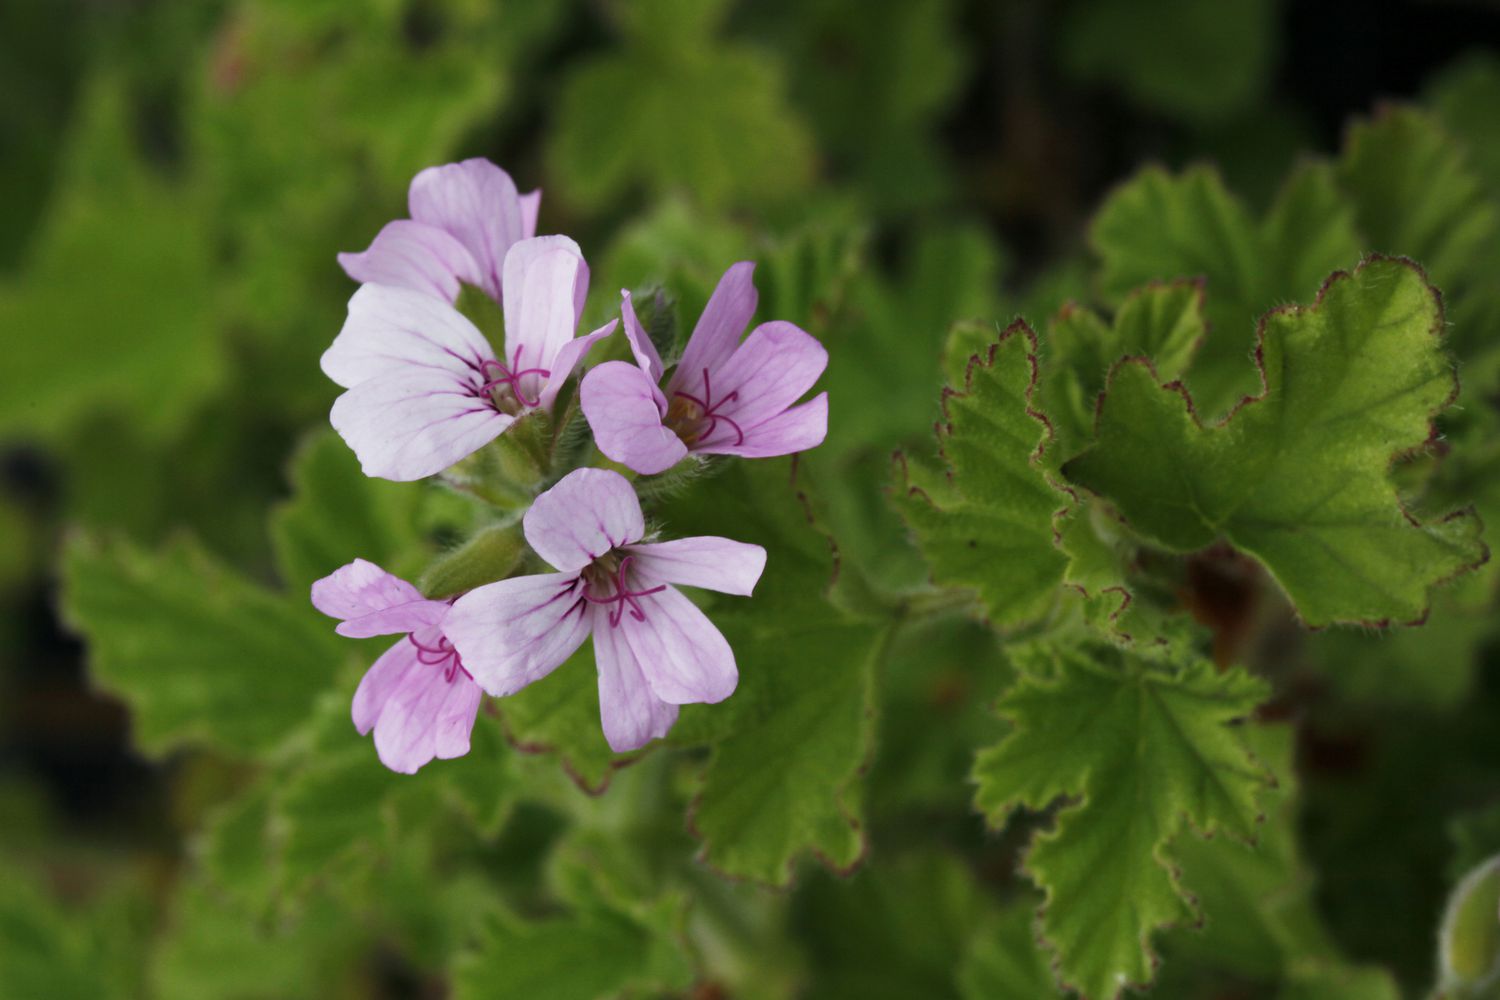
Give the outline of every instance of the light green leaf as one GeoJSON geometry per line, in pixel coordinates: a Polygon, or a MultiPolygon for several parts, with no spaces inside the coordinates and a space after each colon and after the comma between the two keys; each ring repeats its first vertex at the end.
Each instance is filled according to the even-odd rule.
{"type": "Polygon", "coordinates": [[[974,769],[978,806],[997,827],[1017,808],[1044,809],[1062,797],[1072,800],[1058,814],[1054,830],[1035,836],[1024,868],[1047,895],[1041,932],[1056,955],[1060,979],[1089,997],[1108,998],[1152,980],[1154,961],[1149,939],[1158,928],[1192,920],[1196,912],[1169,859],[1169,843],[1190,825],[1197,834],[1252,837],[1261,813],[1256,799],[1270,778],[1232,728],[1268,694],[1265,685],[1240,670],[1218,673],[1211,663],[1195,659],[1180,666],[1149,662],[1138,654],[1102,645],[1045,650],[1049,677],[1026,677],[999,700],[998,713],[1014,727],[1007,737],[979,754],[974,769]]]}
{"type": "Polygon", "coordinates": [[[123,408],[137,427],[155,435],[174,429],[223,377],[221,337],[211,315],[213,249],[200,216],[194,213],[194,195],[151,170],[132,140],[127,88],[116,78],[91,79],[80,94],[80,114],[62,162],[69,165],[19,277],[0,282],[0,329],[8,330],[6,363],[0,367],[0,428],[52,434],[88,410],[113,405],[123,408]]]}
{"type": "Polygon", "coordinates": [[[803,488],[793,481],[786,461],[768,460],[738,465],[660,513],[672,536],[729,532],[738,540],[764,545],[771,557],[752,599],[716,598],[707,611],[734,649],[740,672],[740,689],[725,703],[684,712],[674,736],[682,742],[712,742],[713,748],[691,816],[706,861],[729,875],[777,884],[790,881],[794,860],[811,851],[837,870],[850,868],[860,860],[865,848],[857,780],[872,750],[872,674],[881,630],[838,608],[829,598],[838,563],[830,538],[810,522],[803,488]]]}
{"type": "Polygon", "coordinates": [[[571,71],[560,96],[549,158],[567,196],[581,206],[596,209],[640,186],[657,193],[689,193],[709,206],[742,200],[779,201],[806,186],[812,167],[811,138],[785,100],[780,65],[765,53],[718,40],[712,35],[723,1],[684,5],[678,0],[643,0],[620,8],[626,30],[619,49],[571,71]]]}
{"type": "Polygon", "coordinates": [[[970,363],[964,389],[944,391],[945,422],[938,426],[939,447],[948,468],[941,474],[907,463],[894,498],[939,584],[974,588],[990,620],[1001,627],[1018,625],[1039,617],[1050,605],[1066,564],[1066,557],[1054,544],[1054,519],[1071,503],[1069,496],[1051,483],[1042,464],[1052,433],[1045,417],[1032,408],[1037,371],[1035,334],[1019,321],[970,363]]]}
{"type": "Polygon", "coordinates": [[[1370,966],[1347,966],[1334,963],[1312,963],[1294,970],[1288,975],[1284,987],[1277,995],[1277,1000],[1401,1000],[1402,993],[1393,976],[1386,970],[1370,966]]]}
{"type": "Polygon", "coordinates": [[[1152,281],[1201,277],[1206,283],[1206,316],[1211,333],[1204,339],[1187,380],[1205,416],[1215,416],[1255,387],[1255,372],[1250,360],[1255,319],[1268,308],[1312,295],[1326,273],[1355,263],[1361,250],[1349,213],[1325,166],[1310,164],[1291,175],[1264,222],[1258,225],[1241,202],[1226,190],[1216,171],[1198,166],[1176,176],[1156,167],[1148,168],[1114,192],[1097,212],[1089,237],[1102,262],[1101,289],[1110,302],[1122,301],[1131,291],[1152,281]]]}
{"type": "Polygon", "coordinates": [[[1109,499],[1139,532],[1176,553],[1199,550],[1221,537],[1265,563],[1308,624],[1413,622],[1424,617],[1433,586],[1485,560],[1478,519],[1465,511],[1425,525],[1404,509],[1387,475],[1392,457],[1427,443],[1433,417],[1453,399],[1457,383],[1441,343],[1442,318],[1438,295],[1409,261],[1375,258],[1330,279],[1315,306],[1275,311],[1263,320],[1260,348],[1265,390],[1219,424],[1201,425],[1186,394],[1161,386],[1148,364],[1131,361],[1116,367],[1100,410],[1095,446],[1063,467],[1069,479],[1109,499]]]}
{"type": "Polygon", "coordinates": [[[1483,996],[1500,982],[1500,920],[1495,916],[1500,905],[1500,855],[1488,859],[1466,874],[1450,894],[1439,933],[1438,950],[1439,989],[1449,991],[1454,997],[1483,996]]]}
{"type": "Polygon", "coordinates": [[[240,576],[191,541],[180,540],[153,554],[125,542],[107,543],[80,535],[68,547],[64,557],[64,614],[89,643],[89,664],[94,681],[126,702],[132,712],[134,741],[145,753],[162,754],[185,744],[206,744],[243,756],[267,751],[311,714],[314,700],[331,682],[347,645],[335,635],[332,626],[299,597],[274,593],[240,576]]]}
{"type": "Polygon", "coordinates": [[[1054,979],[1049,956],[1037,946],[1036,905],[1031,899],[1011,903],[1001,914],[982,920],[973,931],[969,947],[957,972],[962,1000],[993,1000],[1000,997],[1022,997],[1037,1000],[1063,996],[1054,979]]]}

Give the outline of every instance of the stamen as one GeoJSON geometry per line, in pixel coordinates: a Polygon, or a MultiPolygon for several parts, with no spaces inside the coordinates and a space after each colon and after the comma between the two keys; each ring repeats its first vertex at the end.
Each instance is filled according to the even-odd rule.
{"type": "Polygon", "coordinates": [[[415,633],[409,633],[407,639],[418,649],[417,658],[420,663],[431,666],[447,665],[444,671],[445,680],[451,683],[460,671],[472,681],[472,674],[464,667],[456,649],[446,636],[440,635],[438,644],[434,646],[425,645],[417,639],[415,633]]]}
{"type": "Polygon", "coordinates": [[[520,381],[524,376],[535,374],[543,378],[550,378],[550,370],[538,367],[520,369],[520,361],[523,345],[517,345],[511,365],[507,366],[503,361],[492,359],[481,360],[480,372],[487,380],[476,390],[480,393],[488,393],[501,386],[507,386],[521,407],[536,407],[540,405],[540,398],[530,399],[526,397],[520,381]],[[489,373],[496,369],[500,374],[496,377],[490,378],[489,373]]]}
{"type": "Polygon", "coordinates": [[[645,622],[645,613],[637,598],[658,593],[667,589],[665,584],[643,590],[632,591],[625,581],[628,568],[635,557],[627,555],[621,561],[612,578],[615,589],[613,594],[607,597],[598,597],[591,594],[587,586],[583,588],[582,596],[585,601],[596,604],[610,604],[617,605],[610,611],[609,624],[613,627],[618,627],[627,608],[634,620],[645,622]]]}
{"type": "Polygon", "coordinates": [[[739,446],[744,444],[744,433],[740,426],[732,419],[716,412],[718,408],[739,398],[738,390],[731,392],[716,403],[712,402],[712,393],[709,369],[704,368],[702,372],[704,384],[704,398],[700,399],[692,394],[680,391],[674,392],[674,396],[681,398],[697,407],[700,411],[699,422],[707,421],[707,428],[693,435],[693,444],[711,436],[721,421],[727,424],[733,429],[736,436],[735,446],[739,446]]]}

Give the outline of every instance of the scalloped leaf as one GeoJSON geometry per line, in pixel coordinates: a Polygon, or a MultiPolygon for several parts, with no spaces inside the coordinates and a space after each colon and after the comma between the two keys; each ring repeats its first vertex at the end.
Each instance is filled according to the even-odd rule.
{"type": "Polygon", "coordinates": [[[897,457],[902,480],[893,497],[929,564],[934,583],[973,588],[992,623],[1007,628],[1034,620],[1046,612],[1063,577],[1068,558],[1055,546],[1055,520],[1072,499],[1051,482],[1042,463],[1052,435],[1047,417],[1032,407],[1038,376],[1035,333],[1019,320],[1002,333],[999,340],[969,362],[964,390],[943,390],[944,421],[937,426],[939,448],[947,469],[937,473],[897,457]]]}
{"type": "Polygon", "coordinates": [[[780,885],[790,882],[795,859],[812,852],[836,870],[849,869],[862,859],[865,845],[858,779],[873,748],[873,667],[880,654],[882,629],[843,609],[839,562],[832,538],[813,523],[806,495],[792,480],[783,461],[742,462],[659,512],[674,535],[721,533],[766,547],[771,558],[752,598],[713,598],[708,612],[734,649],[740,672],[740,689],[722,705],[685,708],[673,736],[678,742],[714,744],[689,821],[703,843],[701,858],[729,875],[780,885]]]}
{"type": "Polygon", "coordinates": [[[1284,588],[1307,624],[1417,622],[1425,616],[1432,587],[1486,560],[1478,517],[1467,510],[1424,524],[1404,508],[1388,475],[1391,459],[1428,443],[1433,417],[1453,400],[1458,384],[1440,340],[1443,322],[1440,300],[1419,268],[1404,259],[1371,258],[1354,271],[1331,276],[1314,306],[1273,311],[1262,320],[1258,351],[1264,390],[1217,424],[1201,425],[1187,391],[1179,384],[1162,385],[1148,363],[1130,359],[1116,366],[1100,404],[1095,446],[1064,466],[1067,478],[1109,499],[1137,531],[1173,552],[1195,552],[1222,538],[1261,561],[1284,588]]]}
{"type": "Polygon", "coordinates": [[[234,754],[249,755],[267,751],[312,714],[314,701],[331,683],[347,646],[305,600],[274,592],[240,576],[191,540],[178,540],[158,552],[148,552],[126,542],[109,543],[78,536],[64,554],[64,611],[67,621],[89,641],[89,667],[96,682],[123,700],[132,711],[134,741],[145,753],[159,755],[187,744],[212,745],[234,754]]]}
{"type": "Polygon", "coordinates": [[[1093,643],[1074,647],[1038,646],[1027,659],[1032,671],[1001,698],[996,710],[1012,727],[1009,735],[977,756],[973,776],[978,786],[976,804],[997,827],[1017,808],[1039,810],[1067,798],[1053,829],[1035,836],[1024,867],[1048,897],[1041,915],[1042,937],[1056,953],[1055,969],[1064,983],[1097,1000],[1152,981],[1156,960],[1149,942],[1156,929],[1195,920],[1196,909],[1171,864],[1168,844],[1190,824],[1201,835],[1253,836],[1261,814],[1257,798],[1273,779],[1247,750],[1233,724],[1249,715],[1269,691],[1261,681],[1240,670],[1219,673],[1210,662],[1195,659],[1180,665],[1153,661],[1116,647],[1093,643]]]}

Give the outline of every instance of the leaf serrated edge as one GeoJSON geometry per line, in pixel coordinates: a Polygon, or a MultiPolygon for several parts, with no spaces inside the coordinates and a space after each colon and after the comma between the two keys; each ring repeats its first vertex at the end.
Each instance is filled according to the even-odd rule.
{"type": "MultiPolygon", "coordinates": [[[[1245,407],[1264,401],[1269,395],[1263,348],[1269,322],[1274,318],[1318,312],[1330,291],[1340,282],[1351,279],[1371,264],[1392,263],[1412,270],[1419,278],[1436,308],[1428,333],[1441,342],[1446,324],[1443,296],[1419,263],[1402,255],[1367,253],[1353,270],[1335,270],[1324,280],[1311,304],[1290,303],[1268,310],[1258,319],[1253,359],[1260,384],[1260,392],[1244,396],[1226,413],[1210,425],[1203,424],[1191,394],[1181,378],[1163,384],[1151,359],[1143,356],[1123,357],[1112,366],[1095,404],[1094,431],[1096,442],[1106,400],[1119,372],[1128,364],[1144,367],[1161,390],[1180,396],[1191,421],[1197,430],[1214,430],[1227,426],[1245,407]]],[[[1424,624],[1431,613],[1432,591],[1490,561],[1490,548],[1482,536],[1484,522],[1472,503],[1449,512],[1432,523],[1441,524],[1468,517],[1478,525],[1479,558],[1428,584],[1424,609],[1415,619],[1397,624],[1411,628],[1424,624]]],[[[1395,464],[1433,448],[1440,437],[1435,418],[1459,398],[1461,386],[1457,370],[1450,364],[1451,388],[1448,396],[1427,412],[1428,438],[1413,447],[1394,450],[1386,464],[1386,480],[1395,464]]],[[[1317,632],[1333,625],[1354,625],[1384,631],[1392,626],[1392,619],[1341,621],[1316,626],[1308,624],[1294,604],[1288,600],[1299,626],[1317,632]]],[[[1393,485],[1390,492],[1404,519],[1414,527],[1423,527],[1393,485]]],[[[1115,509],[1122,523],[1129,521],[1115,509]]],[[[1107,503],[1108,499],[1094,493],[1107,503]]]]}
{"type": "MultiPolygon", "coordinates": [[[[817,847],[804,847],[792,853],[780,866],[779,878],[773,881],[728,872],[710,858],[708,840],[697,825],[697,815],[704,793],[701,780],[713,758],[699,772],[700,782],[688,805],[684,820],[686,830],[700,845],[693,859],[729,883],[763,886],[789,895],[796,887],[795,870],[799,854],[809,853],[831,872],[842,878],[850,877],[862,866],[869,853],[869,835],[861,818],[853,814],[847,802],[847,795],[868,772],[875,755],[875,685],[873,677],[866,687],[862,715],[866,733],[863,755],[850,775],[833,790],[833,801],[840,816],[857,836],[858,848],[849,864],[841,864],[817,847]]],[[[787,485],[802,508],[807,524],[828,543],[831,565],[830,574],[823,591],[825,600],[836,607],[832,594],[841,576],[842,558],[836,537],[821,525],[809,495],[798,483],[800,454],[791,457],[787,485]]],[[[873,670],[884,657],[894,628],[887,626],[872,647],[868,668],[873,670]]]]}

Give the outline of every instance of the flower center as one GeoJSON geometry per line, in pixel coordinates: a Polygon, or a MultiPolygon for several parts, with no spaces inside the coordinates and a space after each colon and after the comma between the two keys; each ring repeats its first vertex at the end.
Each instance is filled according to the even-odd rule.
{"type": "Polygon", "coordinates": [[[628,579],[628,572],[634,557],[629,555],[618,557],[612,552],[597,559],[582,571],[581,576],[584,582],[582,596],[585,601],[595,604],[612,605],[608,622],[613,628],[618,626],[627,610],[636,621],[645,621],[645,612],[638,599],[668,589],[665,584],[641,590],[632,590],[628,579]]]}
{"type": "Polygon", "coordinates": [[[438,666],[444,669],[445,680],[451,683],[460,671],[472,681],[472,674],[464,667],[456,649],[446,636],[439,635],[437,645],[428,645],[418,640],[415,633],[410,633],[407,638],[417,650],[417,658],[420,663],[431,666],[438,666]]]}
{"type": "MultiPolygon", "coordinates": [[[[489,359],[481,361],[480,374],[485,380],[476,392],[481,395],[488,394],[492,403],[498,411],[512,415],[518,415],[522,410],[540,406],[539,396],[528,398],[521,380],[527,376],[536,376],[541,379],[550,378],[550,371],[541,367],[521,368],[522,346],[517,346],[510,366],[501,360],[489,359]]],[[[535,390],[537,380],[533,379],[531,383],[535,390]]]]}
{"type": "Polygon", "coordinates": [[[712,436],[720,423],[726,424],[735,433],[735,446],[744,444],[744,433],[733,419],[718,413],[719,408],[738,399],[738,392],[734,391],[716,401],[713,398],[709,372],[706,368],[702,370],[703,380],[703,398],[681,391],[674,392],[664,422],[689,448],[712,436]]]}

